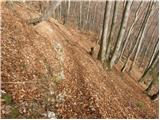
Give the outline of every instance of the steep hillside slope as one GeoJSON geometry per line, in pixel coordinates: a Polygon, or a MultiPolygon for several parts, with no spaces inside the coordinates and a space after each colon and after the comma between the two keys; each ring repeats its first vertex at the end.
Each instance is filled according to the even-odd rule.
{"type": "Polygon", "coordinates": [[[22,6],[15,6],[14,11],[3,6],[2,17],[2,88],[6,93],[2,93],[2,109],[1,107],[2,118],[57,118],[158,118],[158,103],[152,103],[148,97],[142,93],[143,89],[138,85],[136,81],[126,74],[121,74],[115,67],[113,71],[105,71],[99,61],[89,55],[90,48],[96,44],[85,38],[85,35],[75,35],[71,30],[60,24],[55,20],[51,18],[47,21],[43,21],[35,26],[27,25],[26,20],[29,19],[29,11],[22,6]]]}

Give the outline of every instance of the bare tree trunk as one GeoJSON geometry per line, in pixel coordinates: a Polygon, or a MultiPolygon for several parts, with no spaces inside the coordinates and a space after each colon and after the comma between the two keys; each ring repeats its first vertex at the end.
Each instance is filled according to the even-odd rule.
{"type": "MultiPolygon", "coordinates": [[[[125,63],[122,68],[121,71],[124,72],[131,57],[136,48],[138,44],[138,40],[137,40],[133,48],[129,54],[125,62],[125,63]]],[[[139,31],[139,33],[140,33],[140,32],[139,31]]]]}
{"type": "Polygon", "coordinates": [[[61,21],[63,21],[63,25],[66,24],[68,15],[67,14],[67,9],[68,11],[67,6],[67,2],[68,1],[64,0],[64,4],[63,2],[62,6],[63,4],[62,9],[63,20],[61,21]]]}
{"type": "Polygon", "coordinates": [[[100,49],[98,55],[98,59],[101,60],[102,63],[104,63],[105,59],[106,48],[107,46],[107,41],[109,29],[109,18],[111,14],[111,10],[112,2],[110,1],[106,1],[105,12],[104,12],[103,27],[102,31],[101,42],[100,49]]]}
{"type": "Polygon", "coordinates": [[[96,17],[97,13],[96,15],[97,7],[97,5],[99,4],[95,3],[94,12],[93,20],[94,28],[93,27],[94,30],[97,29],[96,23],[97,25],[96,21],[96,17]]]}
{"type": "Polygon", "coordinates": [[[159,65],[159,62],[157,61],[156,64],[154,65],[154,68],[152,70],[151,74],[153,74],[154,75],[154,77],[152,77],[152,80],[146,89],[145,89],[145,93],[147,93],[150,97],[152,100],[155,100],[157,98],[157,96],[159,93],[156,93],[159,92],[158,90],[155,94],[153,94],[151,97],[148,93],[151,91],[151,89],[154,87],[153,85],[155,84],[155,82],[159,80],[159,72],[157,71],[157,67],[159,65]],[[157,73],[155,74],[155,72],[157,73]],[[155,76],[155,75],[157,75],[155,76]]]}
{"type": "MultiPolygon", "coordinates": [[[[148,31],[154,26],[157,26],[158,22],[159,21],[155,22],[154,21],[155,20],[153,20],[149,22],[154,24],[149,24],[148,27],[148,31]],[[155,25],[155,24],[156,24],[157,25],[155,25]]],[[[145,46],[144,48],[145,44],[142,44],[141,48],[142,48],[139,53],[140,54],[138,55],[143,57],[144,56],[145,46]]],[[[152,36],[153,36],[154,39],[154,35],[152,34],[155,34],[156,37],[156,34],[157,30],[152,30],[151,33],[148,33],[152,36]],[[154,33],[154,32],[155,32],[156,33],[154,33]]],[[[151,15],[150,16],[151,18],[155,17],[156,18],[157,17],[159,13],[157,12],[158,13],[154,12],[155,13],[157,14],[151,15]]],[[[151,41],[147,41],[146,40],[146,39],[143,40],[148,43],[149,42],[151,41]]],[[[141,62],[141,59],[138,61],[141,62]]],[[[140,62],[139,65],[140,67],[140,62]]],[[[154,40],[150,40],[152,41],[154,40]]],[[[154,11],[155,11],[155,10],[154,9],[154,11]]]]}
{"type": "Polygon", "coordinates": [[[64,20],[63,18],[63,24],[67,24],[65,23],[69,21],[70,14],[69,16],[70,10],[70,0],[65,0],[64,11],[63,10],[64,15],[63,13],[64,20]]]}
{"type": "MultiPolygon", "coordinates": [[[[151,3],[150,6],[150,8],[148,12],[145,17],[144,26],[142,30],[142,34],[139,41],[138,47],[136,51],[136,53],[134,57],[133,61],[131,65],[130,70],[131,71],[135,63],[139,53],[143,40],[144,39],[147,32],[147,26],[149,23],[148,24],[149,20],[148,22],[151,11],[153,3],[151,3]]],[[[153,13],[153,12],[152,11],[152,13],[153,13]]],[[[152,15],[152,14],[151,13],[151,15],[152,15]]]]}
{"type": "Polygon", "coordinates": [[[154,47],[154,49],[152,55],[146,68],[146,69],[149,68],[149,67],[153,61],[155,55],[158,48],[159,42],[159,37],[154,47]]]}
{"type": "Polygon", "coordinates": [[[141,3],[140,3],[135,13],[134,19],[132,24],[126,37],[124,41],[124,44],[121,52],[120,55],[119,59],[121,59],[121,58],[126,47],[128,41],[131,34],[132,32],[133,34],[133,28],[135,25],[137,21],[140,16],[141,15],[138,15],[140,7],[141,7],[141,3]]]}
{"type": "Polygon", "coordinates": [[[87,12],[87,16],[86,21],[84,25],[87,26],[88,24],[89,15],[90,11],[90,1],[87,2],[89,2],[87,12]]]}
{"type": "Polygon", "coordinates": [[[101,43],[102,32],[102,28],[99,32],[99,34],[97,44],[101,44],[100,41],[101,43]]]}
{"type": "Polygon", "coordinates": [[[36,24],[42,21],[44,21],[48,19],[48,18],[52,16],[53,12],[53,10],[54,12],[56,8],[61,4],[61,0],[57,0],[59,1],[49,1],[49,5],[48,6],[41,16],[38,18],[33,19],[29,20],[30,21],[27,23],[31,24],[36,24]]]}
{"type": "Polygon", "coordinates": [[[152,42],[152,40],[154,36],[154,34],[156,30],[157,24],[152,32],[152,35],[150,40],[149,41],[147,48],[143,56],[141,63],[139,64],[139,68],[142,66],[144,59],[145,58],[148,51],[152,42]]]}
{"type": "Polygon", "coordinates": [[[144,91],[148,93],[151,89],[153,85],[154,81],[155,80],[152,80],[147,88],[148,89],[144,89],[146,90],[144,91]]]}
{"type": "Polygon", "coordinates": [[[149,73],[158,63],[159,59],[158,58],[159,52],[157,52],[156,55],[155,55],[153,60],[151,64],[144,72],[142,76],[139,80],[138,82],[142,82],[144,79],[149,73]]]}
{"type": "Polygon", "coordinates": [[[79,23],[78,28],[81,29],[82,21],[82,9],[83,1],[80,1],[80,5],[79,14],[79,23]]]}
{"type": "Polygon", "coordinates": [[[125,32],[125,28],[126,28],[130,12],[130,8],[132,3],[132,1],[127,1],[126,3],[125,10],[124,8],[122,19],[120,28],[117,39],[117,43],[116,43],[112,57],[110,63],[110,68],[112,68],[114,64],[116,59],[119,54],[120,47],[124,37],[125,32]]]}
{"type": "Polygon", "coordinates": [[[67,16],[69,16],[70,12],[70,0],[68,0],[68,5],[67,16]]]}
{"type": "Polygon", "coordinates": [[[41,17],[41,21],[45,21],[46,20],[51,16],[52,16],[53,12],[53,10],[54,12],[56,8],[61,4],[61,0],[57,1],[50,1],[49,5],[46,9],[41,17]]]}
{"type": "MultiPolygon", "coordinates": [[[[121,71],[124,72],[132,55],[136,49],[137,45],[138,47],[139,40],[141,36],[143,27],[144,27],[144,22],[147,14],[146,12],[146,15],[144,17],[142,22],[140,23],[142,24],[140,29],[139,30],[138,34],[135,40],[136,40],[136,42],[133,48],[129,54],[125,62],[125,63],[122,68],[121,71]]],[[[147,13],[148,11],[150,7],[150,3],[149,6],[147,8],[147,13]]]]}
{"type": "Polygon", "coordinates": [[[106,54],[106,61],[108,62],[110,60],[110,56],[111,44],[111,36],[113,29],[113,27],[115,23],[116,19],[115,20],[116,13],[117,9],[116,11],[117,5],[116,1],[115,1],[114,5],[113,8],[114,6],[113,11],[111,24],[111,28],[109,34],[107,47],[106,54]]]}
{"type": "Polygon", "coordinates": [[[62,19],[62,4],[60,4],[59,9],[59,18],[61,22],[62,19]]]}

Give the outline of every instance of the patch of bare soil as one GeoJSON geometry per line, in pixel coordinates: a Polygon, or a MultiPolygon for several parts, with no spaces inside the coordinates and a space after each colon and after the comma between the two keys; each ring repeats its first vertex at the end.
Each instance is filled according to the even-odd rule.
{"type": "Polygon", "coordinates": [[[2,89],[6,92],[5,96],[11,96],[9,97],[2,97],[1,104],[2,102],[1,114],[2,112],[2,118],[158,118],[158,102],[152,102],[143,92],[143,88],[138,84],[136,80],[131,77],[126,73],[120,73],[116,66],[112,71],[105,71],[100,62],[88,54],[91,47],[96,45],[90,41],[85,36],[81,37],[77,33],[73,33],[65,27],[52,18],[47,21],[42,22],[35,26],[30,26],[26,24],[26,19],[19,17],[26,10],[22,7],[15,8],[17,12],[14,12],[3,5],[2,20],[2,89]],[[18,12],[18,16],[16,16],[18,12]]]}

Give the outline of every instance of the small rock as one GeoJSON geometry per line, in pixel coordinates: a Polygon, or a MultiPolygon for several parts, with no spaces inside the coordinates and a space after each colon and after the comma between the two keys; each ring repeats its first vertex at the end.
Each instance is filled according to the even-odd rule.
{"type": "Polygon", "coordinates": [[[49,119],[56,119],[56,116],[54,112],[48,111],[47,115],[49,119]]]}

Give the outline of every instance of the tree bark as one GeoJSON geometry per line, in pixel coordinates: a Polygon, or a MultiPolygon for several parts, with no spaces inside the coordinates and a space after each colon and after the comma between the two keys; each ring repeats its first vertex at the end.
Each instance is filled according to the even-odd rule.
{"type": "Polygon", "coordinates": [[[67,16],[69,16],[70,12],[70,0],[68,0],[68,5],[67,16]]]}
{"type": "Polygon", "coordinates": [[[146,68],[146,69],[149,68],[149,67],[153,61],[155,55],[157,51],[159,43],[159,37],[154,47],[154,49],[152,55],[146,68]]]}
{"type": "Polygon", "coordinates": [[[117,57],[119,54],[120,47],[123,40],[124,35],[125,33],[125,29],[127,25],[128,20],[130,12],[130,8],[132,3],[132,1],[127,1],[125,6],[125,10],[124,8],[122,19],[120,28],[117,39],[117,42],[114,49],[112,57],[110,63],[110,68],[112,68],[114,64],[116,59],[117,59],[117,57]]]}
{"type": "MultiPolygon", "coordinates": [[[[86,21],[84,25],[86,25],[84,27],[88,25],[89,22],[88,22],[90,10],[90,5],[90,1],[88,1],[89,3],[88,3],[87,16],[86,21]]],[[[86,29],[87,31],[87,28],[86,29]]]]}
{"type": "Polygon", "coordinates": [[[144,72],[142,76],[139,80],[138,82],[143,82],[144,78],[148,75],[151,70],[152,72],[152,70],[156,65],[156,63],[157,65],[159,60],[158,55],[159,55],[159,51],[157,51],[156,55],[155,55],[153,60],[151,64],[144,72]]]}
{"type": "MultiPolygon", "coordinates": [[[[149,8],[148,12],[145,17],[144,26],[142,30],[142,32],[139,42],[136,52],[136,54],[135,55],[132,63],[129,71],[131,71],[135,63],[139,53],[141,46],[147,32],[147,25],[149,24],[148,21],[149,23],[149,18],[152,8],[153,3],[150,4],[150,10],[149,8]]],[[[153,12],[152,11],[152,13],[153,13],[153,12]]],[[[151,15],[152,15],[152,14],[151,13],[151,15]]]]}
{"type": "Polygon", "coordinates": [[[105,59],[106,48],[107,46],[107,41],[109,29],[109,18],[111,14],[111,8],[112,4],[111,6],[112,2],[110,1],[106,1],[105,9],[103,23],[103,27],[102,31],[101,42],[100,49],[98,55],[98,59],[101,60],[102,63],[104,63],[105,59]]]}
{"type": "Polygon", "coordinates": [[[110,59],[111,43],[111,36],[113,29],[113,27],[115,23],[116,19],[115,19],[117,8],[117,4],[115,0],[114,6],[112,7],[114,7],[113,10],[112,19],[111,24],[111,28],[109,34],[107,47],[106,54],[106,61],[108,62],[110,59]]]}
{"type": "MultiPolygon", "coordinates": [[[[153,20],[149,22],[154,24],[149,24],[148,27],[148,31],[154,26],[158,26],[157,23],[158,25],[158,20],[155,24],[155,20],[153,20]]],[[[139,55],[143,57],[144,55],[144,53],[145,49],[144,51],[145,47],[144,48],[145,44],[142,44],[141,48],[142,48],[139,53],[139,55]]],[[[157,30],[153,30],[149,33],[152,37],[153,36],[153,39],[155,34],[156,37],[156,34],[157,30]],[[153,34],[154,34],[154,35],[153,35],[153,34]]],[[[155,18],[154,17],[156,18],[157,17],[159,13],[157,12],[158,13],[154,12],[155,13],[157,14],[152,15],[151,18],[155,18]]],[[[148,43],[149,41],[150,43],[150,40],[148,41],[147,42],[145,38],[144,41],[148,43]]],[[[140,67],[140,62],[139,65],[140,67]]],[[[152,39],[151,41],[153,41],[152,39]]],[[[139,61],[141,61],[140,59],[139,61]]],[[[155,11],[155,10],[154,9],[154,11],[155,11]]],[[[148,32],[147,33],[148,35],[148,32]]],[[[147,46],[148,46],[148,45],[147,44],[147,46]]]]}
{"type": "Polygon", "coordinates": [[[150,40],[149,41],[147,48],[143,56],[141,63],[139,64],[139,68],[141,68],[144,60],[146,56],[152,42],[154,35],[154,34],[156,30],[157,24],[152,32],[152,35],[150,40]]]}
{"type": "Polygon", "coordinates": [[[153,85],[154,81],[155,80],[152,80],[147,88],[148,89],[144,89],[146,90],[144,91],[148,93],[151,89],[153,85]]]}
{"type": "Polygon", "coordinates": [[[67,1],[65,0],[64,1],[62,9],[63,20],[61,21],[63,21],[63,25],[66,24],[68,18],[67,11],[68,10],[67,7],[67,1]]]}
{"type": "Polygon", "coordinates": [[[33,19],[29,20],[29,22],[27,23],[32,24],[36,24],[42,21],[44,21],[48,19],[48,18],[52,16],[53,12],[53,10],[54,12],[56,8],[61,4],[61,0],[57,0],[59,1],[49,1],[49,5],[48,6],[40,17],[38,18],[33,19]]]}
{"type": "Polygon", "coordinates": [[[94,11],[93,22],[94,26],[95,25],[93,29],[95,30],[96,29],[97,31],[97,25],[96,27],[97,21],[96,23],[97,17],[96,19],[97,13],[96,14],[97,10],[97,5],[99,4],[95,3],[94,11]]]}
{"type": "MultiPolygon", "coordinates": [[[[133,48],[129,54],[126,60],[124,65],[123,66],[121,70],[121,72],[124,72],[126,68],[131,57],[136,48],[138,44],[138,40],[137,40],[133,48]]],[[[139,31],[139,33],[140,33],[140,32],[139,31]]]]}
{"type": "MultiPolygon", "coordinates": [[[[136,42],[133,48],[129,53],[124,65],[123,66],[121,70],[123,72],[124,72],[132,55],[136,49],[138,45],[140,37],[141,37],[142,32],[144,25],[144,23],[147,13],[146,14],[143,18],[143,21],[140,23],[142,24],[139,30],[138,35],[137,35],[135,40],[136,42]]],[[[147,8],[147,12],[148,12],[150,8],[150,3],[147,8]]]]}
{"type": "Polygon", "coordinates": [[[79,23],[78,28],[81,29],[82,21],[82,9],[83,1],[80,1],[80,5],[79,14],[79,23]]]}
{"type": "Polygon", "coordinates": [[[126,47],[128,41],[131,34],[132,32],[133,34],[133,28],[135,25],[137,21],[140,16],[141,15],[138,15],[140,7],[141,7],[141,3],[140,3],[135,13],[134,19],[132,24],[126,37],[124,41],[124,44],[122,50],[119,57],[120,60],[126,47]]]}

